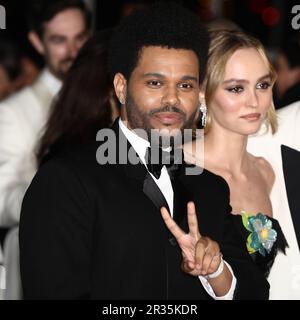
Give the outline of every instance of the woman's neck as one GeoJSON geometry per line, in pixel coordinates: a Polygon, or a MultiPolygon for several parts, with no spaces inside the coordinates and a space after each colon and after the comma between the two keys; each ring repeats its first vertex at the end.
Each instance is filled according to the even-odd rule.
{"type": "Polygon", "coordinates": [[[215,129],[211,127],[211,130],[205,135],[204,140],[204,166],[206,166],[205,163],[207,163],[207,165],[211,164],[215,167],[221,168],[234,175],[238,175],[243,173],[247,170],[249,162],[249,155],[246,150],[247,144],[247,136],[246,136],[226,130],[222,128],[215,129]]]}

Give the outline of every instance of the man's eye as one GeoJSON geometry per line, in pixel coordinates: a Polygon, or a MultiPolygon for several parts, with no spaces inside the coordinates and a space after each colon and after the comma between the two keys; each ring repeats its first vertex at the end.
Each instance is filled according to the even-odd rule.
{"type": "Polygon", "coordinates": [[[226,89],[228,91],[234,93],[238,93],[242,92],[244,88],[241,86],[236,86],[234,87],[233,87],[226,89]]]}
{"type": "Polygon", "coordinates": [[[193,88],[192,84],[187,83],[183,83],[179,85],[179,87],[185,89],[189,89],[193,88]]]}
{"type": "Polygon", "coordinates": [[[89,34],[85,33],[80,35],[77,37],[77,40],[82,42],[86,40],[87,40],[88,36],[88,35],[89,34]]]}
{"type": "Polygon", "coordinates": [[[54,38],[53,40],[52,38],[52,43],[55,44],[62,44],[64,41],[64,39],[60,38],[54,38]]]}
{"type": "Polygon", "coordinates": [[[261,89],[265,90],[269,88],[271,85],[269,82],[265,82],[257,84],[257,89],[261,89]]]}
{"type": "Polygon", "coordinates": [[[161,82],[157,80],[153,80],[149,81],[146,83],[152,87],[157,87],[161,86],[161,82]]]}

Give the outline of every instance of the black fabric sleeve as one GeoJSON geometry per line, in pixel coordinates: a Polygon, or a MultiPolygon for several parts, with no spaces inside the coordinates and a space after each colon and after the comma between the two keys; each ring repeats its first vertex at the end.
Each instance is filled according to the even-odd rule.
{"type": "Polygon", "coordinates": [[[70,168],[61,161],[49,161],[37,173],[25,195],[22,207],[20,222],[20,261],[21,275],[24,297],[26,299],[88,299],[90,294],[90,272],[92,225],[92,213],[91,202],[83,185],[78,177],[70,168]]]}

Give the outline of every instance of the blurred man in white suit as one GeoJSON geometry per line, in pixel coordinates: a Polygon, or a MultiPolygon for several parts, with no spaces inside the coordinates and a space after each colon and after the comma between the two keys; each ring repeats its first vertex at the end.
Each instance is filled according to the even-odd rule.
{"type": "Polygon", "coordinates": [[[4,299],[20,299],[20,290],[18,255],[18,229],[13,229],[10,234],[6,236],[7,231],[13,226],[18,225],[21,206],[24,194],[32,179],[37,169],[35,151],[47,120],[51,104],[61,87],[64,78],[82,46],[88,38],[90,32],[91,18],[90,13],[82,0],[51,0],[37,1],[33,0],[30,7],[28,20],[29,24],[29,31],[28,36],[29,40],[38,53],[42,55],[46,65],[35,82],[0,102],[0,251],[2,242],[5,238],[4,258],[0,256],[0,264],[4,265],[0,271],[0,280],[6,288],[4,295],[4,299]]]}
{"type": "Polygon", "coordinates": [[[47,119],[52,99],[60,89],[65,75],[69,69],[79,50],[88,37],[90,25],[90,15],[82,0],[48,0],[46,1],[34,1],[29,16],[30,29],[28,37],[32,45],[43,57],[45,61],[45,67],[35,83],[14,94],[0,103],[0,227],[9,227],[18,223],[21,204],[24,194],[36,171],[35,149],[47,119]]]}

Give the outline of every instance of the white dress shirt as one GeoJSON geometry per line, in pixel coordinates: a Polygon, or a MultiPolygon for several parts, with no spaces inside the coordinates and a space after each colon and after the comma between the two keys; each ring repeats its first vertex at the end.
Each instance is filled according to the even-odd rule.
{"type": "Polygon", "coordinates": [[[43,70],[41,74],[42,81],[48,89],[52,95],[53,97],[57,95],[62,86],[62,81],[57,78],[56,78],[47,68],[43,70]]]}
{"type": "MultiPolygon", "coordinates": [[[[147,168],[145,160],[146,151],[149,146],[150,148],[150,143],[146,140],[139,136],[131,130],[130,131],[120,118],[119,123],[120,128],[127,139],[132,146],[135,150],[142,162],[147,168]]],[[[168,204],[170,211],[171,216],[173,217],[173,213],[174,207],[173,203],[174,201],[174,194],[172,186],[170,177],[166,168],[166,166],[163,166],[159,179],[157,179],[149,172],[151,176],[163,194],[168,204]]],[[[224,262],[230,271],[232,275],[232,281],[231,288],[225,296],[219,297],[216,296],[211,286],[206,278],[200,275],[199,278],[203,286],[209,295],[216,300],[233,300],[234,291],[236,286],[236,279],[232,270],[229,264],[225,260],[224,262]]]]}

